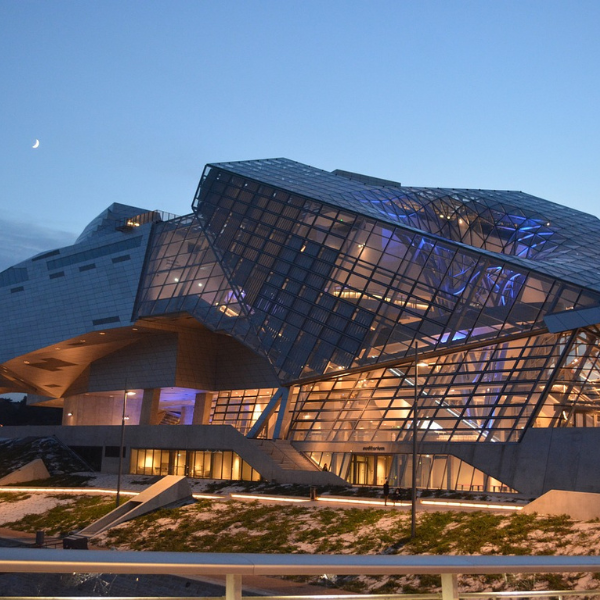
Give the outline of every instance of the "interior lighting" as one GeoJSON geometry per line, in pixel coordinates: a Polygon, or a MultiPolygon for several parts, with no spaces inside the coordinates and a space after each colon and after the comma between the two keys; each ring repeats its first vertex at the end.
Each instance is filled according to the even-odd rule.
{"type": "Polygon", "coordinates": [[[235,317],[239,316],[239,312],[238,312],[229,306],[225,305],[223,305],[218,309],[228,317],[235,317]]]}
{"type": "Polygon", "coordinates": [[[135,396],[136,394],[136,392],[134,391],[129,391],[125,393],[128,395],[126,396],[135,396]]]}
{"type": "Polygon", "coordinates": [[[99,332],[99,335],[105,335],[105,332],[99,332]]]}
{"type": "Polygon", "coordinates": [[[299,498],[283,497],[268,496],[245,494],[230,494],[230,498],[248,499],[252,500],[275,501],[281,502],[300,503],[310,502],[310,499],[299,498]]]}

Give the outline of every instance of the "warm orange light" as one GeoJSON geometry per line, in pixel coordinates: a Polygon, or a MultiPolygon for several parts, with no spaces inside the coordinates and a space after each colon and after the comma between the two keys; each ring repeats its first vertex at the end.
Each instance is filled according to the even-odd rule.
{"type": "Polygon", "coordinates": [[[309,502],[311,499],[293,498],[285,497],[265,496],[261,495],[239,494],[230,494],[231,499],[232,498],[249,499],[253,500],[274,501],[282,502],[301,503],[309,502]]]}
{"type": "MultiPolygon", "coordinates": [[[[12,487],[4,487],[0,488],[0,492],[16,492],[39,493],[47,493],[54,494],[58,493],[75,494],[105,494],[116,495],[116,490],[89,488],[38,488],[26,487],[20,488],[10,486],[12,487]]],[[[121,495],[135,496],[140,492],[120,491],[121,495]]]]}
{"type": "Polygon", "coordinates": [[[453,506],[487,509],[514,510],[518,511],[523,509],[523,506],[507,505],[484,503],[475,503],[451,501],[433,500],[420,500],[421,504],[426,505],[453,506]]]}
{"type": "Polygon", "coordinates": [[[207,494],[192,494],[192,497],[196,499],[200,499],[219,500],[223,500],[226,499],[222,496],[221,496],[214,494],[211,495],[207,494]]]}
{"type": "Polygon", "coordinates": [[[394,503],[392,500],[388,500],[387,504],[382,500],[365,500],[361,499],[339,498],[335,498],[322,496],[318,496],[315,500],[322,502],[331,502],[349,504],[371,505],[375,506],[410,506],[410,503],[398,501],[394,503]]]}

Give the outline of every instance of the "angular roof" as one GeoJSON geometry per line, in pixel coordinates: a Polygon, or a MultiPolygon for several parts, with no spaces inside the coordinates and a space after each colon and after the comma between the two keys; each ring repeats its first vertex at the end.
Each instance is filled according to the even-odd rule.
{"type": "Polygon", "coordinates": [[[116,226],[127,219],[149,211],[145,209],[117,203],[113,203],[90,222],[76,240],[75,244],[87,241],[93,237],[110,234],[114,233],[116,226]]]}
{"type": "Polygon", "coordinates": [[[600,291],[600,271],[598,264],[600,241],[600,220],[594,216],[518,191],[409,187],[393,182],[341,171],[329,172],[283,158],[260,160],[222,163],[209,165],[308,197],[398,226],[426,233],[495,255],[502,254],[504,260],[550,276],[600,291]]]}

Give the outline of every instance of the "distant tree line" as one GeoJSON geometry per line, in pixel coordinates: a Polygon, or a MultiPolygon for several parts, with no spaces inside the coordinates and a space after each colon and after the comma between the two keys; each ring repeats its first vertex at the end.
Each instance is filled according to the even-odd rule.
{"type": "Polygon", "coordinates": [[[26,399],[25,397],[20,401],[14,401],[7,398],[0,398],[0,426],[6,426],[41,425],[60,425],[62,422],[62,409],[49,407],[31,406],[26,404],[26,399]]]}

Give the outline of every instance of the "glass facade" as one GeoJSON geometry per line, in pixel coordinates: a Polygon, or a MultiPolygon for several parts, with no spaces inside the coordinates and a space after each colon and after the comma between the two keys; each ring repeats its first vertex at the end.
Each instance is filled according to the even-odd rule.
{"type": "MultiPolygon", "coordinates": [[[[386,454],[353,454],[330,452],[310,452],[306,455],[322,468],[326,467],[353,485],[382,486],[387,478],[391,488],[412,488],[412,455],[386,454]]],[[[465,462],[453,456],[441,454],[417,454],[417,474],[416,487],[423,489],[486,492],[515,493],[512,489],[465,462]]]]}
{"type": "Polygon", "coordinates": [[[140,449],[132,448],[131,453],[130,474],[162,476],[174,475],[198,478],[255,481],[260,481],[260,475],[234,452],[226,450],[222,451],[194,450],[140,449]]]}
{"type": "Polygon", "coordinates": [[[232,390],[219,392],[212,402],[210,423],[216,425],[231,425],[242,433],[247,434],[260,416],[277,389],[260,389],[232,390]]]}
{"type": "Polygon", "coordinates": [[[416,422],[419,441],[504,442],[518,441],[533,417],[542,398],[548,396],[554,387],[551,375],[565,350],[567,339],[563,336],[544,334],[442,355],[419,363],[417,386],[417,416],[415,421],[415,360],[390,367],[349,374],[300,386],[290,426],[290,439],[297,441],[323,441],[398,442],[411,441],[416,422]]]}
{"type": "Polygon", "coordinates": [[[544,402],[533,423],[533,427],[594,427],[599,425],[600,407],[600,362],[600,330],[596,325],[569,335],[562,335],[562,341],[564,358],[555,364],[544,402]]]}
{"type": "MultiPolygon", "coordinates": [[[[187,312],[211,329],[229,334],[270,361],[282,384],[294,389],[288,439],[299,442],[409,442],[415,429],[421,442],[518,442],[528,427],[595,424],[598,330],[594,328],[557,334],[547,332],[544,315],[600,305],[600,277],[579,285],[580,275],[593,267],[588,246],[571,233],[576,229],[600,241],[600,226],[580,213],[519,192],[414,188],[339,171],[330,173],[283,159],[210,165],[205,169],[193,206],[195,214],[157,224],[137,307],[137,317],[187,312]],[[422,364],[415,380],[415,349],[422,364]],[[580,262],[578,271],[573,269],[574,255],[580,262]]],[[[247,434],[274,390],[223,391],[213,400],[212,423],[230,424],[247,434]]]]}
{"type": "Polygon", "coordinates": [[[518,191],[428,188],[408,187],[395,182],[380,180],[338,170],[331,173],[289,160],[280,158],[209,165],[205,177],[210,177],[210,170],[219,169],[259,183],[266,187],[278,188],[359,214],[414,230],[429,233],[491,253],[510,256],[511,262],[535,269],[548,275],[600,291],[600,273],[597,268],[597,248],[600,241],[600,221],[588,214],[518,191]]]}
{"type": "Polygon", "coordinates": [[[509,263],[506,255],[485,250],[477,252],[467,246],[385,222],[265,184],[216,167],[207,168],[194,207],[203,230],[230,286],[235,308],[222,310],[217,328],[227,330],[268,357],[285,383],[311,377],[407,357],[418,343],[421,352],[432,352],[542,329],[545,313],[598,305],[600,296],[523,267],[521,258],[509,263]]]}

